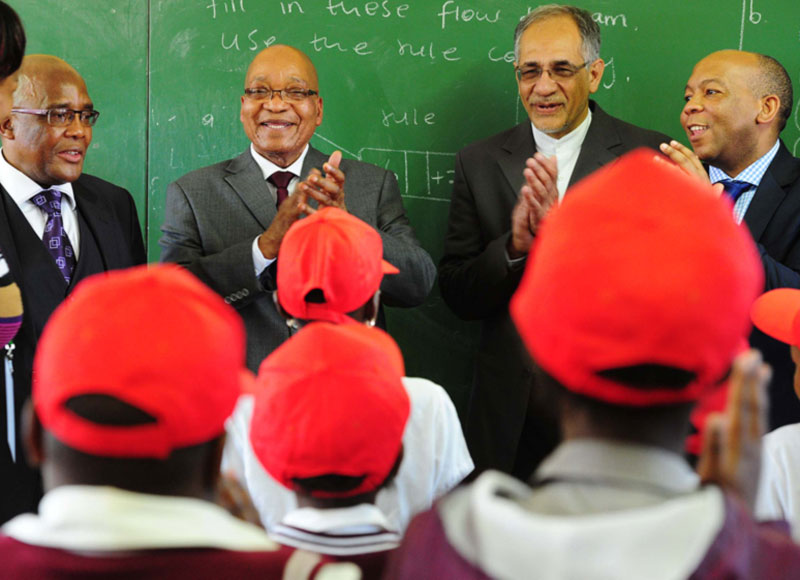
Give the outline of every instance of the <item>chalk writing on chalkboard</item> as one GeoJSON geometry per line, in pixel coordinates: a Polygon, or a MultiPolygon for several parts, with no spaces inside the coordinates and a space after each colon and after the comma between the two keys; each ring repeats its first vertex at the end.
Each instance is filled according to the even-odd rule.
{"type": "Polygon", "coordinates": [[[455,153],[383,148],[364,147],[355,152],[350,151],[321,135],[317,132],[314,136],[355,159],[377,165],[392,172],[396,175],[402,197],[449,203],[453,181],[455,153]]]}
{"type": "Polygon", "coordinates": [[[743,50],[745,25],[747,21],[752,24],[759,24],[762,19],[762,14],[759,12],[754,10],[754,0],[742,0],[742,14],[740,30],[739,50],[743,50]],[[749,3],[749,14],[748,11],[748,1],[749,3]]]}

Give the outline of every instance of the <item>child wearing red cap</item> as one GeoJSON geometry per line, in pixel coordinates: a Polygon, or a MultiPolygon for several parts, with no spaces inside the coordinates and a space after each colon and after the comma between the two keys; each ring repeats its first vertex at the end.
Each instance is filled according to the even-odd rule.
{"type": "MultiPolygon", "coordinates": [[[[339,324],[373,324],[379,312],[380,286],[385,275],[396,273],[398,269],[384,260],[381,236],[365,222],[337,208],[324,208],[293,225],[282,242],[277,277],[276,305],[295,330],[310,320],[323,320],[339,324]]],[[[435,500],[457,485],[473,468],[454,405],[442,387],[423,378],[403,377],[402,382],[411,401],[411,414],[404,435],[404,460],[393,483],[378,491],[377,504],[396,531],[403,532],[413,515],[429,508],[435,500]]],[[[245,485],[265,527],[269,530],[297,505],[295,496],[267,473],[256,459],[249,441],[249,431],[252,413],[252,397],[244,396],[228,425],[228,439],[222,467],[245,485]]]]}
{"type": "Polygon", "coordinates": [[[36,514],[19,515],[5,524],[0,535],[0,578],[50,578],[277,578],[300,563],[306,578],[337,565],[318,557],[312,559],[279,546],[257,527],[237,519],[210,501],[217,479],[224,435],[224,424],[242,390],[252,379],[245,367],[245,340],[243,326],[235,311],[187,272],[177,267],[138,268],[87,278],[53,314],[39,342],[35,360],[33,390],[28,425],[29,459],[41,465],[45,495],[36,514]]]}
{"type": "MultiPolygon", "coordinates": [[[[765,435],[763,442],[762,470],[756,503],[756,513],[763,518],[785,519],[791,523],[793,535],[796,541],[800,541],[800,469],[800,423],[781,427],[765,435]]],[[[754,304],[751,314],[754,325],[765,334],[790,346],[791,359],[795,362],[794,393],[800,398],[800,364],[800,290],[789,288],[780,288],[768,292],[758,298],[754,304]]],[[[772,388],[783,388],[787,386],[774,384],[772,388]]]]}
{"type": "Polygon", "coordinates": [[[766,419],[764,390],[770,373],[755,350],[738,356],[750,328],[748,311],[763,285],[763,272],[752,238],[730,218],[730,206],[709,188],[654,161],[649,153],[630,154],[575,186],[541,228],[520,285],[510,304],[512,317],[558,414],[564,442],[538,467],[528,486],[498,472],[486,472],[468,487],[456,491],[411,524],[387,578],[449,577],[522,579],[601,578],[648,580],[683,578],[771,579],[795,577],[800,569],[800,546],[793,544],[784,524],[756,524],[750,513],[758,477],[760,441],[766,419]],[[730,386],[727,415],[714,417],[707,429],[706,445],[696,474],[682,455],[693,404],[708,390],[727,380],[730,386]]]}
{"type": "Polygon", "coordinates": [[[390,484],[398,469],[403,456],[402,438],[410,410],[409,398],[402,384],[404,365],[399,349],[392,339],[382,331],[361,325],[320,322],[309,324],[265,359],[259,370],[250,438],[255,455],[272,477],[297,495],[299,507],[289,512],[270,532],[271,537],[282,544],[358,565],[364,578],[381,578],[388,553],[398,545],[401,536],[375,504],[378,490],[390,484]]]}

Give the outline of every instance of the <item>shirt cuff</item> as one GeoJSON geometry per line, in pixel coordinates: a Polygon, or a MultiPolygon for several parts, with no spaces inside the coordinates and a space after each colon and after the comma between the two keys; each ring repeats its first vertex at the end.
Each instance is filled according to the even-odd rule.
{"type": "Polygon", "coordinates": [[[255,273],[256,277],[259,277],[265,269],[275,262],[276,258],[268,259],[264,257],[259,248],[258,243],[259,235],[253,240],[252,251],[252,255],[255,273]]]}
{"type": "Polygon", "coordinates": [[[515,270],[523,267],[527,259],[527,255],[518,258],[512,259],[509,255],[507,249],[504,249],[504,253],[506,261],[507,267],[511,270],[515,270]]]}

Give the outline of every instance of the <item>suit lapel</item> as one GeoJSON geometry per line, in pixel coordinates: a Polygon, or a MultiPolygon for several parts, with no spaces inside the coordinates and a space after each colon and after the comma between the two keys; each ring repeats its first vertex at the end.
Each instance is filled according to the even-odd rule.
{"type": "Polygon", "coordinates": [[[763,234],[772,217],[787,195],[784,188],[798,179],[800,170],[800,166],[781,141],[778,152],[763,177],[745,214],[744,219],[754,239],[758,241],[763,234]]]}
{"type": "Polygon", "coordinates": [[[609,116],[598,106],[590,100],[590,105],[592,113],[592,119],[568,185],[570,187],[599,168],[613,161],[617,158],[610,150],[621,144],[620,138],[609,116]]]}
{"type": "MultiPolygon", "coordinates": [[[[72,183],[78,212],[96,240],[104,270],[109,269],[109,265],[115,263],[113,257],[115,252],[125,246],[123,242],[119,237],[119,225],[111,222],[107,207],[102,201],[97,193],[84,187],[79,180],[72,183]]],[[[85,256],[84,252],[87,241],[86,237],[89,232],[80,232],[81,256],[85,256]]],[[[77,219],[78,227],[80,227],[80,219],[77,219]]]]}
{"type": "Polygon", "coordinates": [[[536,150],[530,122],[526,121],[514,128],[501,148],[503,152],[498,157],[498,164],[510,187],[515,200],[524,181],[523,172],[526,160],[534,154],[536,150]]]}
{"type": "Polygon", "coordinates": [[[264,230],[268,228],[277,213],[276,207],[262,173],[252,156],[249,147],[245,152],[235,158],[227,165],[226,169],[229,173],[225,180],[237,194],[248,209],[264,230]]]}
{"type": "Polygon", "coordinates": [[[313,147],[309,146],[309,150],[303,163],[302,171],[300,177],[301,181],[306,179],[311,169],[316,167],[321,170],[324,163],[328,161],[328,156],[313,147]]]}

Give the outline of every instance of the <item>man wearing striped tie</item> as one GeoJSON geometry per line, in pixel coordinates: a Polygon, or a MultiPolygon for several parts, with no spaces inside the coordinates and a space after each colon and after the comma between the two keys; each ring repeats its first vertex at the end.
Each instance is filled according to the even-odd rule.
{"type": "MultiPolygon", "coordinates": [[[[734,220],[748,227],[759,249],[765,273],[765,291],[780,287],[800,288],[800,161],[791,154],[779,136],[791,115],[793,99],[791,80],[784,67],[773,58],[761,54],[730,50],[711,53],[695,66],[684,92],[685,105],[680,120],[694,151],[675,141],[662,145],[660,149],[684,170],[712,183],[732,200],[734,220]]],[[[800,407],[792,389],[793,366],[788,348],[756,330],[750,336],[751,345],[760,350],[774,371],[770,394],[770,426],[774,428],[784,424],[800,421],[800,407]]]]}
{"type": "Polygon", "coordinates": [[[34,510],[42,493],[39,474],[27,466],[20,439],[20,410],[30,395],[33,356],[41,332],[54,309],[70,294],[78,282],[95,273],[145,263],[145,254],[141,230],[134,201],[127,191],[108,182],[83,173],[83,165],[98,115],[80,73],[60,58],[46,55],[26,56],[20,69],[11,115],[0,123],[2,150],[0,157],[0,243],[11,274],[20,288],[24,306],[23,322],[10,347],[6,348],[2,378],[3,392],[0,399],[0,523],[21,512],[34,510]]]}

